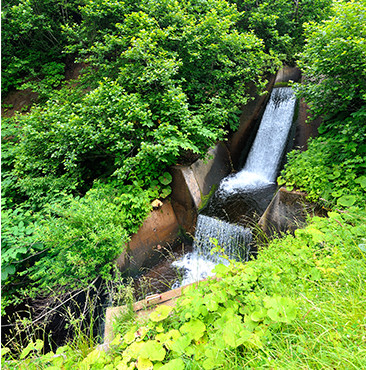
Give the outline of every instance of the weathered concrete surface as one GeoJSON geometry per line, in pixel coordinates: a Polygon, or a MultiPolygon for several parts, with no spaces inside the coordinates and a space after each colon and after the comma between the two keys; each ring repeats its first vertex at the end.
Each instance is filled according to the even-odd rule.
{"type": "MultiPolygon", "coordinates": [[[[316,137],[318,134],[318,129],[321,123],[321,119],[312,120],[310,115],[308,112],[308,107],[303,98],[299,101],[298,113],[297,111],[296,129],[293,140],[292,146],[303,151],[307,149],[307,143],[310,137],[316,137]]],[[[289,82],[290,81],[298,82],[302,80],[301,70],[297,67],[284,66],[278,73],[276,77],[275,83],[289,82]]]]}
{"type": "Polygon", "coordinates": [[[224,144],[218,143],[215,147],[210,149],[206,160],[199,160],[188,166],[174,166],[171,171],[173,176],[172,189],[172,201],[173,207],[177,216],[178,222],[185,231],[192,233],[195,225],[198,210],[202,203],[203,197],[208,195],[213,187],[219,184],[221,180],[229,174],[232,170],[232,166],[229,152],[224,144]]]}
{"type": "MultiPolygon", "coordinates": [[[[232,171],[232,167],[230,155],[226,147],[223,143],[219,143],[214,147],[209,150],[207,159],[203,160],[199,160],[195,162],[190,166],[199,189],[201,196],[200,198],[209,194],[211,190],[213,185],[218,185],[222,179],[228,175],[232,171]]],[[[199,207],[201,199],[199,199],[199,203],[195,203],[199,207]]]]}
{"type": "Polygon", "coordinates": [[[315,138],[318,134],[318,129],[322,121],[321,118],[316,118],[318,119],[313,120],[308,112],[308,107],[304,100],[305,99],[301,99],[299,105],[299,109],[295,135],[294,140],[294,147],[303,151],[307,150],[307,144],[310,137],[315,138]]]}
{"type": "Polygon", "coordinates": [[[118,267],[122,270],[130,269],[132,271],[138,271],[152,255],[158,246],[165,246],[174,244],[178,237],[179,231],[179,224],[171,204],[169,201],[164,201],[162,207],[152,211],[137,233],[133,235],[131,240],[127,246],[126,252],[119,256],[116,262],[118,267]]]}
{"type": "Polygon", "coordinates": [[[281,233],[289,231],[292,232],[298,228],[304,226],[308,215],[322,215],[326,212],[321,207],[314,203],[311,203],[306,200],[306,193],[295,191],[289,191],[282,187],[276,194],[260,219],[258,224],[267,235],[272,235],[275,233],[281,233]]]}
{"type": "Polygon", "coordinates": [[[276,76],[275,83],[280,83],[292,81],[296,82],[300,81],[301,77],[301,72],[299,68],[297,67],[292,67],[285,65],[278,71],[278,72],[276,76]]]}
{"type": "Polygon", "coordinates": [[[237,131],[231,135],[227,144],[231,157],[234,169],[238,169],[242,161],[242,157],[247,155],[246,148],[248,153],[255,136],[255,133],[259,125],[259,120],[264,110],[271,91],[274,85],[275,76],[271,76],[266,89],[268,93],[260,96],[256,93],[256,87],[253,85],[248,93],[255,98],[245,105],[241,107],[242,113],[240,117],[240,123],[237,131]]]}
{"type": "MultiPolygon", "coordinates": [[[[177,302],[177,300],[187,288],[192,287],[193,289],[198,286],[203,284],[207,284],[208,278],[200,281],[171,290],[167,291],[167,292],[146,297],[144,300],[137,302],[133,304],[133,309],[138,319],[139,318],[147,318],[148,315],[160,305],[175,306],[177,302]]],[[[108,307],[106,311],[105,325],[104,336],[104,344],[107,345],[113,340],[113,323],[116,318],[120,315],[126,312],[127,309],[126,306],[121,306],[117,307],[108,307]]],[[[209,279],[215,278],[214,276],[209,279]]]]}

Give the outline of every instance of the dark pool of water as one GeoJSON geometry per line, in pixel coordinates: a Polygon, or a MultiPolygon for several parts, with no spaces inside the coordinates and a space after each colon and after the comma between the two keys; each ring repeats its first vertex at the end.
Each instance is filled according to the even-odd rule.
{"type": "Polygon", "coordinates": [[[169,247],[161,247],[161,255],[159,260],[155,265],[148,267],[144,267],[140,269],[141,273],[137,276],[134,279],[135,298],[139,300],[143,299],[147,296],[155,294],[159,294],[170,290],[176,282],[182,279],[183,271],[173,266],[173,262],[179,259],[184,255],[192,251],[192,245],[185,243],[181,243],[173,248],[169,247]]]}
{"type": "Polygon", "coordinates": [[[202,214],[212,217],[216,217],[222,220],[230,223],[237,224],[247,227],[250,227],[256,224],[271,201],[277,188],[276,184],[271,184],[255,190],[237,191],[234,193],[224,193],[217,191],[210,200],[204,210],[202,210],[202,214]]]}

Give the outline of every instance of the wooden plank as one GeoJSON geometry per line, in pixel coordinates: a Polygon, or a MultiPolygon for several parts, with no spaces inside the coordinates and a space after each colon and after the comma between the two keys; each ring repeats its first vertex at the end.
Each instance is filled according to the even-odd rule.
{"type": "MultiPolygon", "coordinates": [[[[147,297],[143,300],[134,303],[133,308],[138,318],[145,318],[159,305],[164,304],[170,306],[175,306],[177,300],[182,294],[185,289],[191,286],[195,285],[197,286],[207,281],[207,278],[194,283],[181,287],[159,294],[152,295],[147,297]]],[[[113,340],[113,322],[116,317],[127,310],[127,306],[120,306],[118,307],[108,307],[106,311],[105,323],[104,340],[104,344],[108,344],[109,342],[113,340]]]]}

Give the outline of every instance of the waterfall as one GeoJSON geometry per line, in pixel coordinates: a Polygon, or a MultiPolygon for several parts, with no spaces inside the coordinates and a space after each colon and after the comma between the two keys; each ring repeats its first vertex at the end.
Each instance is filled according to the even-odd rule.
{"type": "Polygon", "coordinates": [[[186,255],[180,260],[173,263],[174,266],[185,269],[184,281],[180,284],[185,285],[212,275],[212,270],[216,264],[221,263],[228,264],[227,260],[223,258],[217,253],[211,254],[211,251],[215,246],[211,239],[217,239],[217,245],[224,249],[224,253],[229,259],[244,260],[248,260],[249,252],[249,246],[252,239],[251,229],[237,225],[231,224],[215,218],[203,215],[199,215],[197,221],[195,237],[193,248],[193,252],[186,255]]]}
{"type": "Polygon", "coordinates": [[[229,176],[222,181],[219,188],[221,192],[231,193],[238,190],[248,190],[257,189],[267,185],[275,181],[278,168],[282,157],[286,142],[293,120],[296,100],[292,89],[288,87],[275,88],[272,92],[261,121],[256,137],[248,155],[244,168],[239,172],[233,176],[229,176]]]}
{"type": "MultiPolygon", "coordinates": [[[[217,192],[219,198],[224,199],[227,203],[232,194],[237,193],[257,194],[261,196],[261,191],[275,182],[276,176],[293,120],[296,101],[292,88],[275,88],[272,92],[261,121],[256,137],[248,155],[244,168],[235,175],[226,177],[221,183],[217,192]]],[[[215,217],[206,216],[202,214],[198,216],[193,251],[174,263],[176,267],[184,269],[183,281],[175,283],[175,287],[185,285],[212,275],[212,270],[217,263],[227,262],[218,255],[211,255],[210,251],[216,245],[209,239],[213,238],[217,240],[217,244],[224,249],[224,254],[231,259],[248,260],[251,237],[251,229],[220,220],[215,217]]]]}
{"type": "Polygon", "coordinates": [[[234,225],[218,219],[203,215],[198,215],[195,237],[193,248],[203,255],[208,257],[211,261],[219,263],[222,259],[216,254],[210,255],[211,250],[214,246],[210,239],[212,238],[217,240],[217,244],[224,249],[225,255],[231,259],[247,259],[249,250],[248,246],[251,240],[251,230],[238,225],[234,225]]]}

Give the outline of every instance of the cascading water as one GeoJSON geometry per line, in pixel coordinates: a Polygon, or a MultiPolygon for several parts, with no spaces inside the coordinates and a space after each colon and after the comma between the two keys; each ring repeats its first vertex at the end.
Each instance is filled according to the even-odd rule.
{"type": "MultiPolygon", "coordinates": [[[[248,246],[251,240],[251,230],[238,225],[234,225],[205,215],[199,215],[197,222],[194,246],[194,250],[198,251],[202,256],[209,256],[213,245],[212,241],[207,238],[207,235],[217,240],[217,245],[223,248],[225,252],[225,255],[231,259],[247,259],[249,251],[248,246]]],[[[221,262],[222,259],[216,254],[209,259],[215,262],[221,262]]]]}
{"type": "Polygon", "coordinates": [[[267,105],[256,136],[243,169],[233,176],[226,177],[220,184],[219,191],[224,192],[231,193],[238,190],[246,190],[257,189],[274,182],[276,178],[276,174],[281,160],[288,135],[292,124],[295,108],[296,100],[292,89],[287,86],[282,88],[275,88],[272,92],[270,99],[267,105]]]}
{"type": "Polygon", "coordinates": [[[212,270],[216,264],[221,263],[228,264],[227,260],[223,259],[218,253],[211,254],[211,250],[215,247],[215,243],[210,239],[216,239],[217,245],[223,248],[225,255],[231,259],[242,259],[247,260],[249,255],[249,246],[252,239],[251,229],[236,225],[231,224],[215,218],[203,215],[199,215],[197,221],[195,239],[193,246],[193,252],[187,254],[180,260],[173,263],[174,267],[184,268],[185,272],[183,280],[179,285],[185,285],[202,279],[208,276],[212,275],[212,270]]]}
{"type": "MultiPolygon", "coordinates": [[[[263,116],[255,139],[250,151],[244,167],[241,171],[234,175],[226,177],[221,183],[212,200],[220,205],[207,215],[199,214],[197,222],[193,252],[186,255],[180,260],[174,263],[175,267],[183,268],[185,272],[183,280],[175,286],[190,284],[212,274],[212,270],[216,264],[224,261],[222,258],[209,254],[214,245],[209,239],[214,238],[218,240],[218,245],[224,249],[224,253],[231,259],[240,259],[248,260],[251,237],[251,229],[217,219],[217,215],[222,218],[223,214],[231,221],[223,203],[237,203],[237,194],[248,198],[262,198],[249,201],[257,205],[268,196],[265,194],[272,191],[294,116],[296,101],[292,88],[275,88],[272,92],[263,116]]],[[[243,206],[249,205],[247,198],[243,206]]],[[[239,208],[244,208],[240,204],[239,208]]],[[[264,211],[259,208],[259,212],[264,211]]]]}

